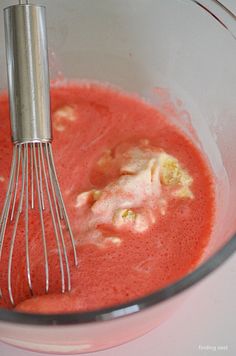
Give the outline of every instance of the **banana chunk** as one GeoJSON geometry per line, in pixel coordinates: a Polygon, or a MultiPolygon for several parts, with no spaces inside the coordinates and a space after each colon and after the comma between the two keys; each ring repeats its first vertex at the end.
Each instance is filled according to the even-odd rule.
{"type": "Polygon", "coordinates": [[[174,192],[173,195],[179,198],[188,198],[193,199],[194,197],[193,193],[192,192],[188,186],[183,186],[183,187],[174,192]]]}
{"type": "Polygon", "coordinates": [[[65,106],[63,107],[62,107],[56,111],[55,111],[53,115],[57,118],[63,120],[61,119],[65,119],[69,121],[75,121],[77,118],[76,112],[74,107],[69,106],[65,106]]]}
{"type": "Polygon", "coordinates": [[[76,120],[77,118],[77,114],[75,108],[70,106],[64,106],[54,112],[53,115],[52,120],[54,128],[58,131],[64,131],[66,127],[65,124],[66,121],[70,121],[71,122],[76,120]]]}
{"type": "Polygon", "coordinates": [[[174,198],[183,200],[194,199],[194,195],[192,189],[193,178],[177,158],[167,153],[161,148],[156,148],[150,145],[147,139],[139,145],[133,146],[124,143],[116,146],[114,150],[105,150],[98,160],[96,166],[100,168],[99,174],[103,173],[106,178],[112,171],[111,178],[101,190],[95,189],[82,193],[77,196],[75,206],[83,209],[78,209],[78,213],[85,217],[81,233],[85,240],[87,235],[89,241],[103,247],[113,244],[118,247],[126,236],[120,232],[129,230],[137,234],[141,234],[148,230],[160,220],[165,218],[168,213],[168,209],[174,198]],[[106,235],[108,230],[110,235],[106,235]]]}
{"type": "Polygon", "coordinates": [[[159,158],[160,166],[161,166],[160,175],[161,183],[165,185],[170,186],[181,185],[186,187],[191,185],[193,180],[191,176],[187,173],[187,171],[182,168],[177,159],[172,156],[165,153],[161,153],[159,158]]]}
{"type": "Polygon", "coordinates": [[[117,209],[113,217],[113,223],[116,227],[120,227],[126,224],[132,224],[135,222],[137,215],[133,210],[129,209],[117,209]]]}
{"type": "Polygon", "coordinates": [[[88,205],[91,205],[98,200],[102,193],[102,191],[93,189],[93,190],[88,191],[80,193],[77,197],[76,200],[75,207],[79,208],[80,207],[88,205]]]}
{"type": "Polygon", "coordinates": [[[148,229],[150,224],[145,216],[141,215],[143,214],[136,213],[131,209],[117,209],[113,217],[113,224],[114,224],[116,228],[120,228],[124,226],[128,226],[132,228],[135,231],[141,233],[147,230],[148,229]]]}
{"type": "Polygon", "coordinates": [[[178,160],[172,156],[165,153],[161,153],[159,158],[160,166],[160,179],[161,183],[165,186],[172,187],[177,187],[172,193],[172,195],[178,198],[193,199],[194,196],[190,188],[193,182],[193,178],[190,176],[186,170],[182,168],[178,160]]]}

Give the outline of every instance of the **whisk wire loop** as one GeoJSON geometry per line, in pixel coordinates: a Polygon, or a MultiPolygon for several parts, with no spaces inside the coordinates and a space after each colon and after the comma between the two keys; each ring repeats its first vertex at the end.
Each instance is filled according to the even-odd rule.
{"type": "MultiPolygon", "coordinates": [[[[76,245],[58,182],[52,152],[51,143],[36,142],[38,143],[20,143],[15,145],[13,149],[13,158],[8,188],[0,222],[0,263],[1,260],[5,234],[10,234],[10,241],[7,274],[7,286],[8,294],[11,304],[15,305],[14,297],[13,278],[13,268],[14,252],[16,245],[16,241],[20,227],[20,220],[23,219],[24,227],[25,250],[26,278],[30,294],[34,295],[33,286],[31,252],[30,242],[32,241],[30,223],[30,214],[34,214],[33,219],[37,215],[40,228],[41,241],[43,254],[43,261],[45,281],[45,293],[48,293],[50,285],[49,256],[49,242],[53,233],[55,238],[56,252],[59,264],[61,284],[61,292],[70,291],[71,286],[70,266],[68,244],[73,252],[74,265],[78,266],[78,259],[76,249],[76,245]],[[45,219],[45,214],[51,217],[51,229],[49,228],[48,220],[45,219]],[[34,200],[36,197],[37,203],[34,200]],[[66,233],[68,236],[66,240],[66,233]]],[[[0,298],[2,295],[2,291],[0,287],[0,298]]]]}

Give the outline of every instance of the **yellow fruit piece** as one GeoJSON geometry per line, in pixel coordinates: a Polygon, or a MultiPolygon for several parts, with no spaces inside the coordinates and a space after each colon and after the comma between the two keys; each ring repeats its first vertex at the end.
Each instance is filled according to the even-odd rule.
{"type": "Polygon", "coordinates": [[[130,209],[125,209],[122,213],[121,215],[123,219],[134,221],[136,217],[136,213],[135,213],[130,209]]]}
{"type": "Polygon", "coordinates": [[[136,213],[130,209],[117,209],[113,217],[113,224],[118,227],[128,223],[132,223],[135,221],[136,217],[136,213]]]}
{"type": "Polygon", "coordinates": [[[189,188],[188,186],[183,186],[183,187],[176,191],[174,193],[175,196],[181,198],[188,198],[193,199],[194,197],[194,196],[192,192],[189,188]]]}
{"type": "Polygon", "coordinates": [[[169,186],[180,185],[187,186],[191,185],[192,181],[192,179],[186,171],[180,165],[177,159],[169,155],[163,153],[163,154],[160,155],[161,173],[161,182],[165,185],[171,185],[169,186]]]}
{"type": "Polygon", "coordinates": [[[93,190],[92,193],[94,201],[97,201],[100,197],[102,193],[102,191],[100,190],[93,190]]]}
{"type": "Polygon", "coordinates": [[[80,207],[87,205],[89,205],[91,206],[94,202],[98,200],[102,193],[102,191],[98,190],[92,190],[84,192],[83,192],[78,195],[76,199],[76,203],[75,205],[77,208],[80,207]]]}

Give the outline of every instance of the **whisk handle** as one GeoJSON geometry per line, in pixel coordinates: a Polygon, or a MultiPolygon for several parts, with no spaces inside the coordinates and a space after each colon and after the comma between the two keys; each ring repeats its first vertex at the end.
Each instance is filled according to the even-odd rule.
{"type": "Polygon", "coordinates": [[[11,119],[12,139],[14,143],[39,142],[48,142],[52,140],[50,113],[49,77],[47,43],[46,22],[46,12],[45,7],[36,5],[14,5],[4,9],[4,18],[8,82],[10,103],[11,119]]]}

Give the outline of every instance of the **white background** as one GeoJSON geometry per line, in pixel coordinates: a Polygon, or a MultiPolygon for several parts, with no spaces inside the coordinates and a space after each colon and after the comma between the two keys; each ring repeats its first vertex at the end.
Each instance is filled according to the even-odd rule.
{"type": "MultiPolygon", "coordinates": [[[[112,349],[89,355],[104,356],[180,356],[196,356],[215,355],[236,356],[236,253],[226,263],[192,289],[192,292],[186,301],[172,317],[158,328],[138,339],[127,344],[112,349]],[[225,351],[217,349],[221,347],[226,347],[225,351]]],[[[0,356],[39,356],[43,355],[16,349],[12,347],[0,343],[0,356]]],[[[236,0],[224,0],[223,2],[229,7],[236,12],[236,0]]]]}

